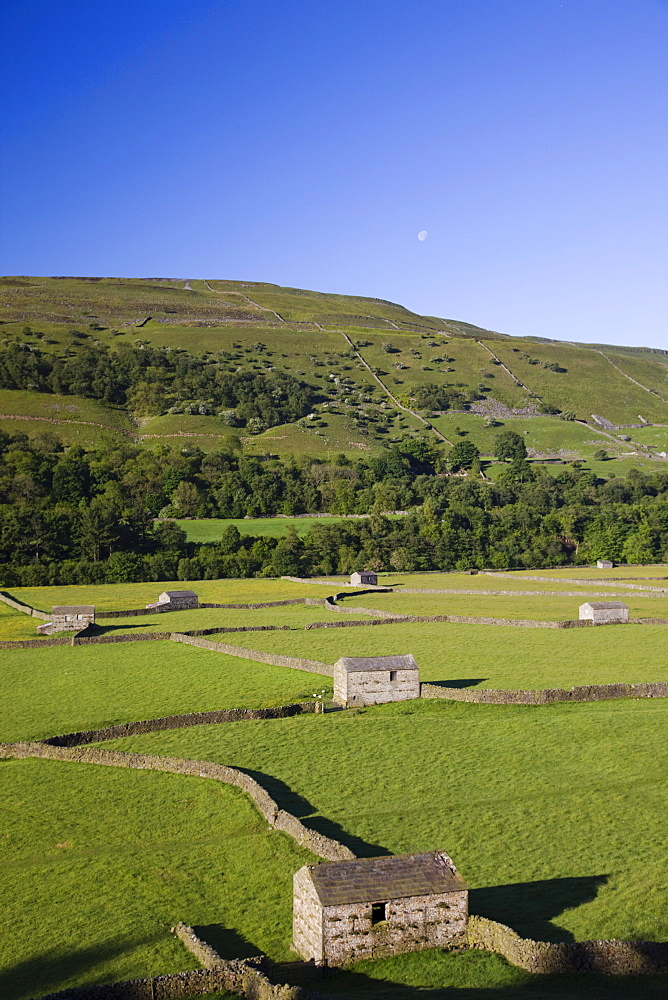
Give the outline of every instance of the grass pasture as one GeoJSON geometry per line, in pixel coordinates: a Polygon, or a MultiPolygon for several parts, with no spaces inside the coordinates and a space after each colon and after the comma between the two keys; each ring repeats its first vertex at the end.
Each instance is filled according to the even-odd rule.
{"type": "Polygon", "coordinates": [[[20,1000],[83,983],[107,982],[198,968],[196,960],[168,930],[180,920],[202,928],[225,927],[224,939],[218,931],[216,944],[231,957],[266,952],[283,961],[290,958],[292,872],[314,858],[288,837],[271,830],[241,790],[217,783],[174,775],[42,760],[2,761],[0,783],[3,806],[0,845],[4,918],[14,931],[4,939],[0,976],[0,992],[5,1000],[20,1000]]]}
{"type": "MultiPolygon", "coordinates": [[[[299,536],[303,536],[316,524],[328,525],[345,522],[346,518],[337,516],[317,517],[307,516],[300,517],[285,517],[222,519],[184,519],[177,522],[182,529],[187,532],[188,542],[205,543],[218,541],[227,527],[234,525],[241,534],[279,538],[286,536],[292,528],[299,536]]],[[[389,515],[390,519],[395,515],[389,515]]]]}
{"type": "Polygon", "coordinates": [[[349,844],[362,854],[418,852],[441,844],[449,850],[472,888],[471,910],[499,919],[505,918],[522,934],[547,941],[603,937],[667,939],[668,897],[663,876],[666,744],[667,702],[658,700],[535,707],[463,705],[429,701],[376,707],[331,715],[148,734],[104,745],[120,749],[219,761],[271,775],[287,809],[298,795],[310,804],[309,822],[325,831],[330,823],[347,832],[349,844]]]}
{"type": "Polygon", "coordinates": [[[331,692],[331,678],[234,657],[170,641],[70,647],[2,651],[3,697],[0,701],[0,742],[45,738],[56,734],[175,714],[224,708],[260,708],[312,699],[313,692],[331,692]]]}
{"type": "MultiPolygon", "coordinates": [[[[362,855],[447,849],[471,887],[470,907],[540,941],[608,938],[668,940],[668,892],[664,878],[668,699],[523,706],[479,705],[427,699],[342,712],[169,730],[104,743],[107,748],[216,761],[253,772],[282,806],[362,855]]],[[[65,987],[195,968],[196,962],[168,932],[177,920],[191,924],[227,958],[263,952],[276,961],[291,962],[291,874],[313,857],[267,825],[241,791],[195,778],[44,760],[0,761],[0,863],[5,921],[17,931],[0,949],[0,994],[8,1000],[23,1000],[65,987]]],[[[254,624],[290,625],[289,630],[221,635],[237,646],[333,662],[343,655],[415,654],[424,681],[460,687],[530,688],[668,679],[664,626],[612,626],[593,629],[551,630],[443,623],[304,630],[307,622],[347,620],[321,607],[297,605],[257,610],[211,609],[98,621],[108,634],[254,624]]],[[[1,651],[0,741],[6,742],[191,711],[283,704],[332,693],[330,678],[169,642],[156,642],[1,651]]],[[[615,588],[622,581],[668,587],[667,566],[624,566],[602,571],[589,567],[517,572],[505,577],[451,573],[382,574],[379,580],[397,591],[344,597],[343,608],[370,607],[410,613],[442,613],[549,619],[576,617],[581,598],[566,597],[564,590],[598,591],[629,605],[632,615],[668,615],[668,595],[615,588]],[[472,595],[404,593],[409,588],[474,590],[472,595]],[[508,596],[484,595],[480,590],[509,590],[508,596]]],[[[315,985],[334,1000],[398,1000],[515,997],[662,997],[666,980],[607,977],[533,977],[486,953],[447,954],[434,951],[357,964],[315,985]]],[[[193,588],[204,602],[246,603],[333,594],[338,586],[275,580],[225,580],[16,589],[12,596],[43,609],[62,603],[94,603],[100,609],[141,608],[165,589],[193,588]]],[[[0,638],[32,638],[38,621],[0,604],[0,638]]],[[[284,518],[275,525],[286,531],[296,520],[284,518]]]]}

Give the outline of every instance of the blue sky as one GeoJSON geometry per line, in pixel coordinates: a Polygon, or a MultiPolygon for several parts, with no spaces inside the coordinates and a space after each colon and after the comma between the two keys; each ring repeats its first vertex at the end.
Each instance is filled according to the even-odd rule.
{"type": "Polygon", "coordinates": [[[460,319],[514,334],[668,348],[668,186],[666,182],[668,81],[668,3],[663,0],[184,0],[4,0],[0,51],[2,226],[0,273],[238,278],[392,299],[422,313],[460,319]]]}

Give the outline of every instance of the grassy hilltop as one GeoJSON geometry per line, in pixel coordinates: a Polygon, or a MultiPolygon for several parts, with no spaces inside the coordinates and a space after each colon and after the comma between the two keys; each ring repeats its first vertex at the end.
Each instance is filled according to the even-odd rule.
{"type": "Polygon", "coordinates": [[[0,357],[0,429],[36,435],[48,428],[65,442],[92,445],[114,440],[176,444],[188,441],[208,452],[232,444],[248,454],[327,456],[378,454],[405,435],[427,434],[445,450],[465,438],[491,457],[498,428],[520,432],[534,459],[584,460],[597,474],[624,474],[631,465],[652,467],[657,453],[668,448],[668,407],[668,352],[509,337],[462,322],[417,315],[399,305],[377,299],[318,293],[263,283],[216,280],[16,277],[2,279],[0,357]],[[232,377],[242,374],[275,381],[283,376],[302,392],[302,405],[264,420],[230,419],[207,390],[165,383],[164,372],[143,371],[140,388],[118,403],[94,385],[70,383],[63,392],[18,376],[14,362],[17,350],[28,351],[46,371],[55,357],[61,365],[96,348],[108,348],[114,357],[128,347],[166,349],[175,366],[185,353],[232,377]],[[601,448],[610,459],[593,458],[601,448]],[[596,423],[594,413],[612,426],[596,423]]]}

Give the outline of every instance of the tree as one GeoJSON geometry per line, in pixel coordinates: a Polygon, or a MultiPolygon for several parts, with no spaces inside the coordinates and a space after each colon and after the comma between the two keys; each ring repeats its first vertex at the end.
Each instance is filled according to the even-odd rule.
{"type": "Polygon", "coordinates": [[[451,450],[449,457],[451,468],[455,471],[462,469],[470,469],[474,462],[479,457],[480,451],[472,442],[464,440],[457,443],[451,450]]]}
{"type": "Polygon", "coordinates": [[[514,431],[505,431],[495,436],[495,455],[499,460],[506,461],[514,461],[526,459],[527,451],[523,437],[514,431]]]}

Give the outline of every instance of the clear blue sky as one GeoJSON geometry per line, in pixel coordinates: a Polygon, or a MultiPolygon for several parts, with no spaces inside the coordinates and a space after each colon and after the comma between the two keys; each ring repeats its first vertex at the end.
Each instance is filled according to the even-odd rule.
{"type": "Polygon", "coordinates": [[[667,180],[668,2],[662,0],[153,0],[3,0],[0,70],[3,124],[1,273],[238,278],[392,299],[422,313],[461,319],[513,334],[668,347],[668,185],[667,180]]]}

